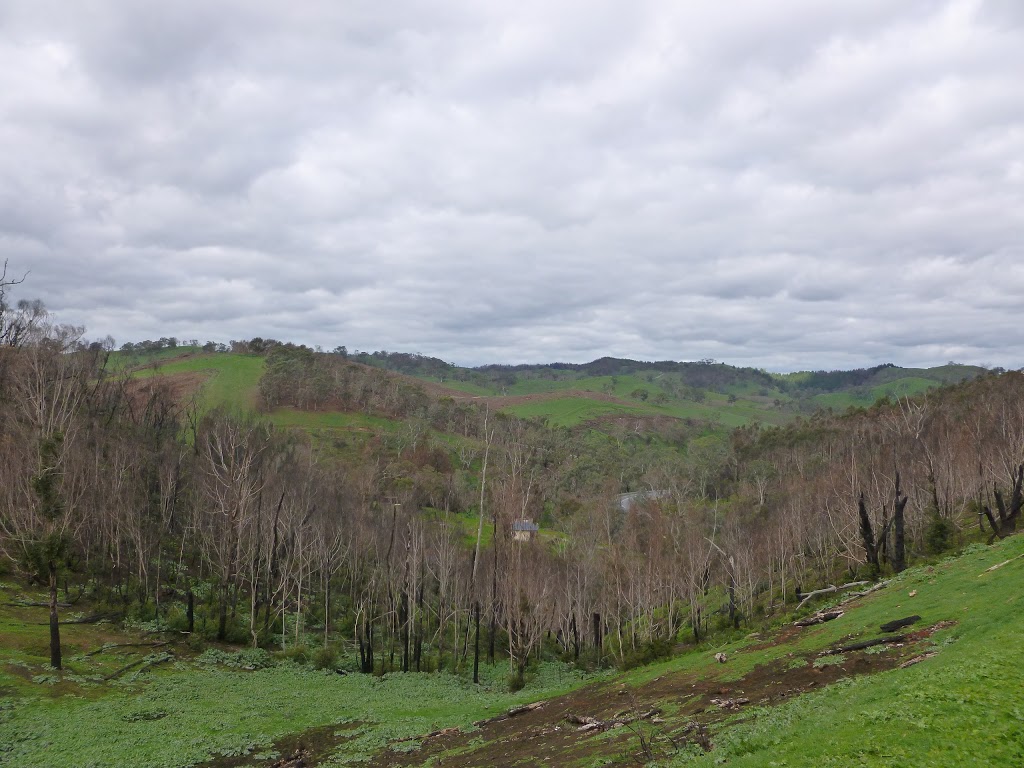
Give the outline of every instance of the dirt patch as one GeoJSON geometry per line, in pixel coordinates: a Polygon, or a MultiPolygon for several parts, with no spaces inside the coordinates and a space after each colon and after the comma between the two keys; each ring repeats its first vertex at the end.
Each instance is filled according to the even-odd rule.
{"type": "Polygon", "coordinates": [[[128,394],[132,401],[133,408],[144,407],[147,401],[158,392],[166,393],[174,403],[184,403],[192,396],[196,395],[212,374],[207,372],[183,372],[171,374],[163,374],[151,377],[132,379],[128,385],[128,394]]]}
{"type": "Polygon", "coordinates": [[[252,755],[221,757],[199,764],[195,768],[239,768],[255,766],[262,768],[313,768],[333,752],[339,745],[353,738],[347,732],[355,729],[360,723],[340,723],[311,728],[301,733],[289,735],[275,741],[272,746],[260,749],[256,754],[274,753],[278,756],[258,759],[252,755]]]}
{"type": "MultiPolygon", "coordinates": [[[[480,723],[477,731],[447,733],[425,740],[419,751],[381,754],[370,764],[378,767],[432,764],[449,768],[548,764],[563,765],[599,755],[611,764],[634,764],[650,760],[651,742],[667,746],[698,742],[709,732],[705,729],[750,707],[776,705],[798,695],[820,689],[840,679],[892,669],[915,657],[921,650],[915,642],[926,638],[943,625],[936,625],[915,633],[911,641],[879,651],[856,651],[823,660],[815,654],[792,655],[758,666],[738,680],[701,679],[696,672],[670,673],[635,687],[602,682],[547,702],[541,707],[514,717],[504,716],[480,723]],[[569,714],[610,722],[634,719],[619,727],[584,732],[566,720],[569,714]],[[657,715],[634,720],[654,710],[657,715]]],[[[769,645],[783,644],[792,634],[784,630],[769,645]]]]}

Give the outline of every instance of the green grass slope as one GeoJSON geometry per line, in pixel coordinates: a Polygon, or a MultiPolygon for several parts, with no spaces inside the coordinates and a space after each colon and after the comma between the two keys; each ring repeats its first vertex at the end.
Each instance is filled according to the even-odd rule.
{"type": "Polygon", "coordinates": [[[513,704],[547,698],[548,705],[514,724],[531,738],[517,740],[513,756],[522,764],[597,766],[636,764],[641,734],[658,749],[647,758],[662,766],[1005,766],[1024,765],[1024,610],[1024,535],[991,546],[973,545],[961,556],[907,571],[876,592],[847,604],[842,618],[802,630],[788,625],[729,642],[712,642],[663,662],[605,678],[591,688],[583,675],[556,664],[544,664],[524,691],[506,694],[501,681],[508,666],[485,667],[486,683],[478,687],[450,674],[335,675],[288,662],[265,666],[266,653],[246,651],[242,656],[211,652],[196,658],[182,645],[127,650],[111,643],[153,642],[156,636],[121,632],[106,624],[67,626],[67,669],[59,674],[47,669],[45,607],[11,605],[42,598],[12,585],[0,586],[0,764],[24,766],[134,765],[170,768],[193,765],[214,756],[251,755],[230,765],[268,765],[277,757],[272,743],[285,736],[323,727],[320,765],[346,765],[377,755],[377,764],[512,765],[497,758],[496,726],[471,726],[513,704]],[[582,734],[564,722],[565,711],[609,716],[630,700],[662,710],[659,724],[582,734]],[[905,643],[822,657],[822,650],[881,636],[879,624],[913,614],[919,615],[918,634],[905,643]],[[708,695],[751,695],[751,705],[724,716],[708,695]],[[704,723],[713,748],[707,754],[686,740],[694,722],[704,723]],[[163,661],[141,672],[105,679],[135,658],[163,661]],[[763,686],[793,694],[783,704],[757,698],[753,680],[763,686]],[[462,729],[451,740],[399,741],[443,728],[462,729]],[[820,672],[820,687],[800,686],[788,676],[810,679],[820,672]],[[713,661],[716,650],[728,654],[726,665],[713,661]]]}
{"type": "Polygon", "coordinates": [[[259,381],[264,369],[264,360],[262,356],[251,354],[225,353],[199,353],[181,355],[149,361],[144,366],[136,368],[133,375],[139,378],[158,376],[173,376],[181,374],[200,374],[207,377],[201,389],[201,405],[206,408],[225,405],[248,409],[255,406],[259,381]]]}
{"type": "Polygon", "coordinates": [[[922,616],[922,624],[953,623],[932,636],[923,650],[936,655],[910,667],[846,680],[780,706],[745,712],[740,721],[721,726],[711,755],[674,761],[672,765],[789,766],[1024,766],[1024,538],[1016,537],[991,548],[975,546],[962,556],[933,566],[912,569],[843,617],[806,636],[809,647],[878,636],[877,625],[912,613],[922,616]]]}

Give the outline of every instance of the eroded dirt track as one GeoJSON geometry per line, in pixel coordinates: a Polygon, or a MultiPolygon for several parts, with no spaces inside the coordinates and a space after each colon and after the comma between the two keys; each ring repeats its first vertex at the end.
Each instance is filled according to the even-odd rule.
{"type": "MultiPolygon", "coordinates": [[[[874,673],[899,666],[921,655],[920,643],[938,626],[911,633],[907,642],[890,646],[883,652],[854,651],[835,658],[835,662],[815,665],[816,655],[788,656],[755,667],[752,671],[736,680],[703,679],[690,672],[669,673],[636,686],[602,682],[549,701],[539,708],[511,717],[505,715],[479,724],[478,730],[451,732],[424,739],[419,749],[407,752],[386,751],[370,764],[377,767],[430,765],[448,768],[525,765],[566,765],[601,755],[611,764],[638,764],[688,742],[710,745],[707,727],[752,707],[775,705],[843,678],[874,673]],[[629,721],[623,725],[585,730],[568,720],[570,715],[606,722],[629,721]]],[[[761,647],[778,644],[788,632],[783,633],[761,647]]],[[[711,669],[728,676],[728,663],[711,669]]]]}

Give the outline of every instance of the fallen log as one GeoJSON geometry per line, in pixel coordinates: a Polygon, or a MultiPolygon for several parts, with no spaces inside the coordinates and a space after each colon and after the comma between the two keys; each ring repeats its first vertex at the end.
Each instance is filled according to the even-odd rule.
{"type": "Polygon", "coordinates": [[[1015,557],[1002,562],[992,566],[984,571],[978,575],[979,577],[985,574],[996,570],[1003,567],[1008,564],[1020,558],[1024,557],[1024,553],[1015,557]]]}
{"type": "Polygon", "coordinates": [[[881,631],[888,632],[893,632],[899,629],[910,626],[917,622],[922,618],[918,615],[911,616],[896,620],[880,625],[881,631]]]}
{"type": "Polygon", "coordinates": [[[853,600],[867,595],[888,585],[890,581],[882,581],[877,583],[865,590],[858,592],[851,593],[845,597],[839,604],[842,605],[853,600]]]}
{"type": "Polygon", "coordinates": [[[750,703],[750,698],[740,697],[738,698],[719,699],[715,698],[711,699],[711,703],[716,705],[723,709],[732,710],[737,710],[742,706],[750,703]]]}
{"type": "Polygon", "coordinates": [[[565,720],[570,723],[579,726],[576,731],[581,732],[602,731],[622,727],[641,720],[647,720],[656,721],[662,710],[658,708],[653,708],[642,713],[629,714],[625,711],[617,713],[615,717],[608,720],[601,720],[591,716],[583,716],[571,713],[567,713],[565,720]]]}
{"type": "Polygon", "coordinates": [[[102,621],[113,621],[121,618],[121,614],[117,612],[109,612],[105,613],[98,613],[92,614],[76,619],[60,620],[60,625],[81,624],[91,624],[98,623],[102,621]]]}
{"type": "Polygon", "coordinates": [[[443,736],[458,734],[462,730],[457,726],[445,728],[433,731],[425,735],[417,735],[405,737],[393,740],[389,743],[395,744],[417,740],[425,740],[443,736]]]}
{"type": "Polygon", "coordinates": [[[937,655],[937,653],[933,651],[918,655],[901,664],[898,668],[903,669],[912,666],[920,662],[937,655]]]}
{"type": "Polygon", "coordinates": [[[93,656],[113,649],[135,647],[153,647],[151,648],[161,647],[169,644],[169,641],[161,641],[153,643],[132,643],[110,644],[102,646],[99,648],[84,655],[87,657],[93,656]]]}
{"type": "Polygon", "coordinates": [[[174,658],[171,654],[166,654],[156,658],[144,657],[129,664],[104,677],[104,681],[110,681],[120,676],[126,672],[136,667],[140,667],[140,672],[153,666],[170,660],[174,658]]]}
{"type": "Polygon", "coordinates": [[[507,715],[509,717],[514,717],[543,707],[546,702],[543,701],[533,703],[520,706],[508,710],[507,715]]]}
{"type": "Polygon", "coordinates": [[[297,750],[290,756],[284,757],[271,764],[270,768],[308,768],[312,763],[310,762],[312,756],[310,750],[297,750]]]}
{"type": "Polygon", "coordinates": [[[794,626],[803,627],[821,624],[838,618],[844,615],[844,611],[840,609],[829,609],[831,610],[822,611],[800,620],[794,622],[794,626]]]}
{"type": "Polygon", "coordinates": [[[868,581],[858,581],[849,583],[839,586],[831,585],[827,587],[804,594],[801,601],[797,607],[798,610],[811,599],[820,595],[833,593],[858,586],[862,586],[871,583],[868,581]]]}
{"type": "Polygon", "coordinates": [[[865,641],[861,641],[843,646],[839,648],[822,651],[818,656],[827,656],[860,650],[879,645],[886,644],[892,644],[904,642],[908,639],[906,635],[896,635],[894,636],[874,639],[865,641]]]}

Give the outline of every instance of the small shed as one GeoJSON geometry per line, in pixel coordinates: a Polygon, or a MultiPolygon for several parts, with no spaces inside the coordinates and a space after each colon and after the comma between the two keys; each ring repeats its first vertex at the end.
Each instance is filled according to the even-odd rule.
{"type": "Polygon", "coordinates": [[[514,541],[530,541],[535,538],[539,530],[539,525],[531,520],[525,519],[522,519],[513,521],[512,528],[512,537],[514,541]]]}

